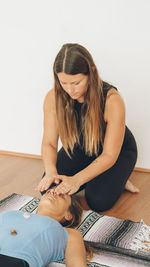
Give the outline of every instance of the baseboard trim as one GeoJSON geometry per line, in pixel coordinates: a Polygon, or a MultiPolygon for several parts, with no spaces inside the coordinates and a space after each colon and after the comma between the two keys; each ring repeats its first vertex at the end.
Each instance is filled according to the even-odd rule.
{"type": "Polygon", "coordinates": [[[139,172],[141,172],[150,173],[150,169],[140,168],[141,167],[136,167],[135,166],[134,171],[139,172]]]}
{"type": "MultiPolygon", "coordinates": [[[[39,155],[31,154],[16,152],[6,151],[0,150],[0,155],[3,155],[15,157],[21,157],[25,158],[36,159],[40,160],[43,158],[39,155]]],[[[135,166],[134,171],[139,172],[141,172],[150,173],[150,169],[140,168],[141,167],[136,167],[135,166]]]]}
{"type": "Polygon", "coordinates": [[[8,156],[17,157],[29,158],[34,159],[40,159],[41,161],[42,157],[39,155],[30,154],[17,152],[6,151],[0,150],[0,155],[4,155],[8,156]]]}

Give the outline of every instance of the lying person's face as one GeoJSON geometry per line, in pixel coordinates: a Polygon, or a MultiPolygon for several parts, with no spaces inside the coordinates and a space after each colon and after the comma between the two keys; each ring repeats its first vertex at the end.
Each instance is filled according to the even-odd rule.
{"type": "Polygon", "coordinates": [[[60,221],[64,218],[68,219],[70,220],[72,216],[70,213],[69,208],[71,204],[71,199],[70,195],[66,194],[64,194],[56,195],[51,193],[49,189],[41,198],[40,202],[38,206],[38,211],[39,211],[43,213],[47,216],[54,217],[58,217],[59,221],[60,221]]]}

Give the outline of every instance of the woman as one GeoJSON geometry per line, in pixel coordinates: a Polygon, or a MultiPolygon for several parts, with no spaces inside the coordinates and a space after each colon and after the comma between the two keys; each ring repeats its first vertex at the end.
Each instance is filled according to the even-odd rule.
{"type": "MultiPolygon", "coordinates": [[[[1,248],[0,253],[0,266],[17,267],[25,266],[32,267],[44,267],[49,263],[65,258],[66,266],[71,267],[77,266],[84,267],[86,266],[86,254],[82,236],[78,230],[70,229],[76,227],[80,222],[82,213],[82,209],[77,198],[73,197],[71,198],[68,194],[62,195],[57,195],[51,194],[48,190],[42,197],[38,206],[37,214],[30,214],[19,211],[11,211],[0,214],[0,244],[1,248]],[[68,226],[66,228],[62,226],[68,226]]],[[[92,252],[88,250],[90,257],[92,252]]]]}
{"type": "Polygon", "coordinates": [[[111,208],[116,202],[122,193],[125,187],[132,192],[138,192],[138,189],[131,184],[128,180],[131,173],[135,165],[137,157],[137,147],[134,137],[131,132],[125,124],[125,109],[123,100],[118,92],[117,88],[101,80],[97,69],[92,57],[86,48],[78,44],[64,44],[56,57],[53,68],[54,76],[54,89],[48,92],[44,104],[44,133],[42,145],[42,153],[45,170],[45,175],[37,187],[38,191],[43,192],[52,186],[53,182],[58,185],[55,189],[55,193],[60,194],[67,193],[72,195],[85,187],[85,198],[90,208],[96,211],[103,211],[111,208]],[[57,154],[58,142],[59,136],[63,146],[57,154]]]}

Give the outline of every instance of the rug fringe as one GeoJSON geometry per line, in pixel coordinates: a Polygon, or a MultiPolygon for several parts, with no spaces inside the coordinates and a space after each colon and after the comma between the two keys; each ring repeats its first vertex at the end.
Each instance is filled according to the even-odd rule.
{"type": "Polygon", "coordinates": [[[140,230],[138,234],[133,240],[130,245],[130,249],[135,250],[137,254],[139,250],[150,252],[150,226],[146,225],[142,219],[140,222],[142,225],[140,230]]]}

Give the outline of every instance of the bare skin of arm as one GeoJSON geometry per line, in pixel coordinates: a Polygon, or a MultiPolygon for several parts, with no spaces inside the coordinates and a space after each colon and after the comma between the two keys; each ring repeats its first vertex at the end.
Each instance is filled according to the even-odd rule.
{"type": "Polygon", "coordinates": [[[77,173],[76,177],[82,181],[81,183],[83,183],[83,181],[87,182],[98,175],[102,173],[113,166],[115,163],[119,155],[123,141],[125,132],[125,109],[123,101],[121,97],[117,92],[113,92],[114,89],[112,89],[111,95],[109,91],[108,94],[106,102],[104,115],[104,119],[106,123],[106,129],[103,147],[103,151],[101,155],[96,158],[92,163],[83,170],[81,172],[77,173]]]}
{"type": "Polygon", "coordinates": [[[48,92],[48,93],[45,98],[43,109],[44,111],[44,130],[42,144],[42,158],[44,163],[46,174],[44,178],[42,179],[37,187],[38,192],[39,191],[43,191],[48,189],[52,182],[59,183],[59,180],[56,178],[54,178],[54,175],[57,175],[56,163],[57,157],[58,139],[59,135],[58,132],[56,115],[55,102],[54,90],[53,89],[48,92]]]}
{"type": "Polygon", "coordinates": [[[65,259],[66,267],[78,267],[76,266],[85,267],[87,266],[86,253],[86,252],[82,235],[81,234],[78,230],[66,228],[66,229],[68,232],[68,240],[66,248],[65,257],[65,259]]]}

